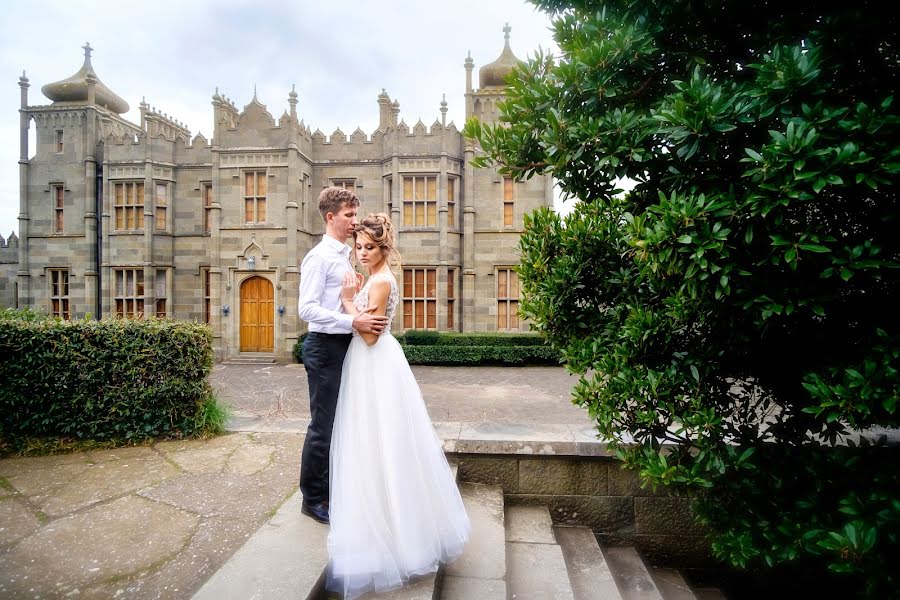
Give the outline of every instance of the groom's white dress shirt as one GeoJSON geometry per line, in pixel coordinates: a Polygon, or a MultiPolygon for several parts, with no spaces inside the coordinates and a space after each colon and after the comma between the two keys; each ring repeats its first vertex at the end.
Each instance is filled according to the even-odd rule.
{"type": "Polygon", "coordinates": [[[308,252],[301,263],[298,308],[299,317],[309,323],[309,331],[332,334],[347,334],[352,332],[353,316],[342,312],[341,291],[344,274],[353,270],[349,260],[350,247],[326,234],[320,243],[308,252]]]}

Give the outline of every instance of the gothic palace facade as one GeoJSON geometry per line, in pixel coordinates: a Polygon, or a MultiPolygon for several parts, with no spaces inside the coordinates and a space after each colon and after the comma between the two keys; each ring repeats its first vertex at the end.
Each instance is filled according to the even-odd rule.
{"type": "MultiPolygon", "coordinates": [[[[297,115],[297,92],[289,92],[288,108],[277,120],[255,96],[242,110],[218,91],[212,98],[215,131],[211,140],[191,133],[183,124],[141,102],[139,125],[122,118],[129,105],[100,81],[92,66],[88,44],[82,68],[71,78],[42,86],[50,105],[28,105],[28,78],[21,76],[20,227],[18,238],[0,242],[2,252],[17,251],[17,261],[2,261],[0,300],[7,306],[31,307],[68,318],[151,315],[208,322],[213,330],[219,359],[260,352],[287,361],[298,337],[305,329],[296,312],[300,264],[305,253],[321,239],[324,228],[315,203],[322,188],[331,185],[352,187],[361,200],[360,213],[388,212],[398,227],[402,263],[402,305],[393,328],[475,332],[527,330],[516,314],[519,289],[514,270],[524,214],[553,202],[550,180],[539,177],[517,184],[491,170],[472,168],[475,149],[446,118],[446,102],[441,102],[441,117],[431,125],[398,123],[399,104],[383,92],[377,98],[380,125],[373,134],[311,131],[297,115]],[[29,158],[28,129],[34,122],[37,146],[29,158]]],[[[479,69],[479,88],[473,88],[473,59],[464,60],[466,116],[494,121],[508,72],[517,62],[507,42],[498,60],[479,69]]]]}

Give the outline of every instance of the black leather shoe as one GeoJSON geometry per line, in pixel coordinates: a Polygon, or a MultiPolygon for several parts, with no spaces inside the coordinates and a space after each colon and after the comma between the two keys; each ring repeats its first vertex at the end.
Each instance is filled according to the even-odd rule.
{"type": "Polygon", "coordinates": [[[310,517],[317,522],[324,524],[329,524],[329,514],[327,505],[324,504],[326,503],[308,504],[304,501],[301,506],[301,513],[310,517]]]}

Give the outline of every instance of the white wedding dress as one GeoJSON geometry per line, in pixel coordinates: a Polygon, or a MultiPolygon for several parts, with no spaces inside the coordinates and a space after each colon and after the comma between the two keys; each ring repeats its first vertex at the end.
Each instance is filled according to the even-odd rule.
{"type": "MultiPolygon", "coordinates": [[[[347,600],[369,591],[384,591],[404,585],[411,577],[436,571],[440,562],[447,563],[459,555],[469,538],[470,524],[440,441],[434,430],[417,383],[404,354],[388,327],[371,347],[355,332],[344,361],[330,453],[330,514],[328,590],[341,592],[347,600]]],[[[389,325],[399,302],[398,286],[392,274],[375,274],[353,298],[358,311],[368,307],[368,292],[373,280],[388,279],[391,286],[386,314],[389,325]]]]}

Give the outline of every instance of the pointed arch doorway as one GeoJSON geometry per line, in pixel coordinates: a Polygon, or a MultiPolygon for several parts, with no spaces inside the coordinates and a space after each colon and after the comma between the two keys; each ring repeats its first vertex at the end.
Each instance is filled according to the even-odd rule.
{"type": "Polygon", "coordinates": [[[274,352],[274,291],[272,283],[263,277],[255,276],[245,280],[241,285],[240,292],[240,352],[274,352]]]}

